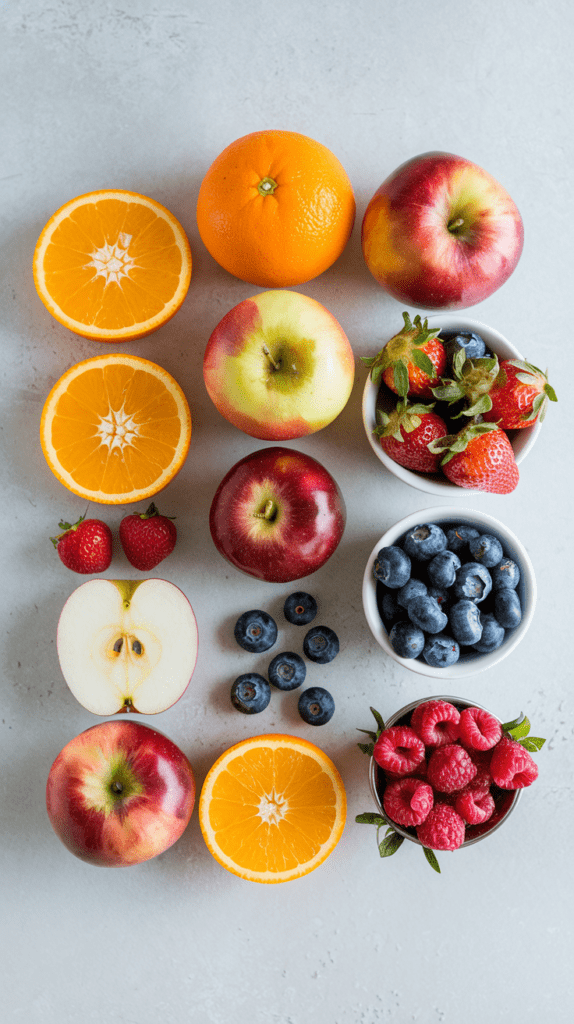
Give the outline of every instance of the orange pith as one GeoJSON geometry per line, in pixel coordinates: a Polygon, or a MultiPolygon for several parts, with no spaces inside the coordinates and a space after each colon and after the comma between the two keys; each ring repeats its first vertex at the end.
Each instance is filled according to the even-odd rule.
{"type": "Polygon", "coordinates": [[[39,297],[55,319],[76,333],[95,340],[113,342],[142,337],[157,329],[174,315],[182,304],[188,289],[191,275],[191,258],[188,241],[180,224],[166,208],[148,197],[124,190],[101,190],[77,197],[60,208],[46,224],[37,243],[34,255],[34,278],[39,297]]]}
{"type": "Polygon", "coordinates": [[[231,872],[247,880],[265,883],[278,883],[303,876],[321,864],[335,848],[344,828],[346,811],[346,798],[343,783],[333,763],[317,746],[297,737],[281,735],[263,735],[240,742],[224,753],[209,771],[203,786],[199,803],[200,824],[206,844],[217,861],[231,872]]]}
{"type": "Polygon", "coordinates": [[[218,156],[205,175],[198,195],[197,220],[201,237],[209,252],[222,267],[242,280],[261,286],[281,287],[299,284],[312,279],[331,266],[344,249],[354,224],[355,202],[351,184],[339,160],[322,144],[295,132],[268,130],[253,133],[235,141],[218,156]]]}
{"type": "Polygon", "coordinates": [[[109,504],[120,504],[137,501],[155,494],[171,480],[186,459],[191,433],[191,419],[187,400],[174,378],[156,364],[142,358],[121,354],[109,354],[86,360],[71,367],[53,387],[45,403],[41,419],[40,434],[42,449],[52,473],[72,492],[89,500],[109,504]]]}

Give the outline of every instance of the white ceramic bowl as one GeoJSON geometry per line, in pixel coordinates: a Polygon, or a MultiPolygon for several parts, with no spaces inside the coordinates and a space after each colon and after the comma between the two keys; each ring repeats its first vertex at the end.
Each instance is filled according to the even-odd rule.
{"type": "MultiPolygon", "coordinates": [[[[381,447],[379,439],[372,433],[377,425],[377,403],[379,399],[379,384],[374,384],[368,375],[364,390],[362,408],[363,421],[366,434],[373,451],[386,468],[394,475],[417,489],[449,499],[454,496],[463,498],[469,491],[450,482],[442,473],[426,474],[417,472],[404,468],[389,457],[381,447]]],[[[455,313],[450,314],[439,314],[428,317],[429,326],[446,330],[474,331],[483,338],[488,348],[501,358],[526,358],[502,334],[481,322],[455,313]]],[[[540,429],[540,422],[533,426],[508,433],[514,451],[517,464],[521,463],[534,444],[540,429]]],[[[389,399],[387,411],[392,408],[392,399],[389,399]]],[[[381,408],[385,409],[385,405],[381,403],[381,408]]]]}
{"type": "Polygon", "coordinates": [[[536,605],[536,581],[532,563],[523,545],[513,533],[497,519],[477,510],[455,506],[444,506],[425,509],[411,514],[394,524],[376,543],[367,562],[363,580],[363,605],[366,618],[373,635],[383,650],[402,666],[416,673],[438,679],[459,679],[484,671],[494,666],[511,653],[524,636],[530,626],[536,605]],[[522,616],[520,624],[513,630],[509,630],[501,646],[489,654],[471,653],[471,648],[464,648],[460,660],[449,667],[439,668],[430,666],[422,659],[406,659],[397,655],[390,644],[388,633],[379,612],[377,597],[377,582],[373,573],[374,562],[380,549],[394,544],[411,528],[423,523],[446,523],[450,525],[465,523],[476,527],[480,533],[492,533],[500,540],[505,555],[513,559],[520,568],[521,577],[517,590],[521,600],[522,616]]]}
{"type": "MultiPolygon", "coordinates": [[[[481,825],[467,826],[467,837],[460,848],[468,847],[489,836],[503,824],[516,806],[522,793],[522,789],[498,791],[495,797],[496,808],[492,820],[481,825]]],[[[460,710],[469,707],[477,707],[487,710],[476,702],[461,698],[441,695],[419,699],[400,709],[385,722],[385,727],[389,728],[400,723],[401,719],[407,719],[415,708],[420,704],[430,700],[443,700],[455,705],[460,710]]],[[[387,817],[383,807],[384,783],[384,774],[378,767],[373,757],[370,758],[369,781],[372,796],[379,813],[387,817]]],[[[393,822],[393,828],[402,836],[410,841],[422,846],[413,829],[409,831],[393,822]]]]}

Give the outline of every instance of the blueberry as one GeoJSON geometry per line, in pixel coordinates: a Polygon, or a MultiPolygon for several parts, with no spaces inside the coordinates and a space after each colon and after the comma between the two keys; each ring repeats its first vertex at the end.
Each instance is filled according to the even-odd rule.
{"type": "Polygon", "coordinates": [[[476,562],[466,562],[457,570],[453,589],[455,597],[459,599],[467,598],[479,604],[490,592],[492,588],[492,580],[488,569],[476,562]]]}
{"type": "Polygon", "coordinates": [[[281,690],[291,690],[300,686],[304,681],[306,674],[306,666],[301,656],[293,652],[285,652],[275,656],[269,665],[268,672],[269,682],[281,690]]]}
{"type": "Polygon", "coordinates": [[[411,563],[409,558],[399,546],[391,545],[380,549],[374,561],[373,570],[376,579],[392,589],[399,589],[409,580],[411,572],[411,563]]]}
{"type": "Polygon", "coordinates": [[[411,529],[406,535],[404,541],[404,550],[408,556],[419,561],[428,561],[447,547],[447,540],[444,531],[436,524],[421,524],[411,529]]]}
{"type": "Polygon", "coordinates": [[[482,634],[482,628],[480,612],[474,601],[465,598],[458,601],[451,607],[449,617],[450,627],[454,637],[461,645],[474,645],[480,641],[482,634]]]}
{"type": "Polygon", "coordinates": [[[441,610],[448,614],[448,608],[450,604],[450,596],[445,589],[433,586],[428,587],[428,595],[435,598],[441,610]]]}
{"type": "Polygon", "coordinates": [[[401,617],[403,613],[398,603],[394,592],[390,591],[385,591],[381,598],[379,607],[382,619],[387,624],[391,624],[401,617]]]}
{"type": "Polygon", "coordinates": [[[520,570],[517,564],[511,558],[503,558],[491,571],[493,590],[512,589],[516,588],[520,579],[520,570]]]}
{"type": "Polygon", "coordinates": [[[311,622],[315,617],[317,613],[317,602],[312,596],[304,592],[295,592],[287,597],[284,606],[284,614],[287,621],[293,624],[301,625],[305,625],[311,622]]]}
{"type": "Polygon", "coordinates": [[[428,638],[423,649],[423,657],[429,666],[441,668],[447,667],[457,662],[460,656],[460,648],[458,642],[454,639],[444,634],[438,634],[428,638]]]}
{"type": "Polygon", "coordinates": [[[409,601],[418,596],[422,596],[427,594],[427,586],[423,581],[412,578],[397,592],[396,598],[397,602],[402,608],[407,609],[409,601]]]}
{"type": "Polygon", "coordinates": [[[303,642],[303,651],[307,658],[314,662],[321,664],[325,664],[333,660],[339,652],[339,641],[335,632],[327,626],[315,626],[310,629],[306,635],[303,642]]]}
{"type": "Polygon", "coordinates": [[[231,700],[235,708],[245,714],[255,714],[264,710],[270,702],[271,694],[269,682],[258,673],[251,672],[240,675],[234,682],[231,689],[231,700]]]}
{"type": "Polygon", "coordinates": [[[494,536],[490,534],[482,534],[477,538],[473,538],[469,544],[469,549],[471,554],[475,561],[489,568],[491,568],[499,563],[503,557],[503,550],[500,541],[494,536]]]}
{"type": "Polygon", "coordinates": [[[479,642],[472,645],[479,653],[489,653],[499,648],[504,640],[505,634],[505,630],[493,615],[489,613],[481,614],[481,621],[483,629],[481,638],[479,642]]]}
{"type": "Polygon", "coordinates": [[[461,567],[461,561],[459,557],[456,553],[449,550],[444,550],[438,554],[428,563],[427,572],[429,579],[434,586],[442,588],[448,588],[452,586],[455,580],[456,571],[461,567]]]}
{"type": "Polygon", "coordinates": [[[486,346],[482,337],[478,333],[467,331],[461,331],[452,336],[451,335],[445,345],[447,357],[451,362],[453,358],[459,350],[464,349],[466,354],[469,359],[474,359],[484,357],[486,350],[486,346]]]}
{"type": "Polygon", "coordinates": [[[305,690],[300,696],[298,703],[298,710],[301,717],[307,724],[316,725],[316,726],[326,724],[333,716],[335,709],[335,704],[332,696],[325,688],[314,686],[305,690]]]}
{"type": "Polygon", "coordinates": [[[519,597],[515,590],[511,589],[503,589],[497,591],[494,598],[495,615],[499,623],[506,629],[512,629],[519,625],[522,617],[522,610],[519,597]]]}
{"type": "Polygon", "coordinates": [[[467,553],[469,541],[479,536],[479,531],[472,527],[464,524],[460,524],[448,529],[446,536],[448,549],[460,555],[467,553]]]}
{"type": "Polygon", "coordinates": [[[260,653],[271,648],[277,639],[277,627],[275,622],[269,614],[260,610],[251,610],[242,614],[237,621],[234,628],[235,639],[242,648],[252,653],[260,653]]]}
{"type": "Polygon", "coordinates": [[[425,636],[422,630],[411,622],[403,621],[399,621],[392,628],[389,634],[389,641],[395,652],[399,657],[413,659],[419,656],[424,648],[425,640],[425,636]]]}
{"type": "Polygon", "coordinates": [[[423,595],[414,598],[410,601],[407,610],[409,618],[416,626],[428,633],[438,633],[442,631],[448,623],[448,616],[443,612],[435,599],[427,595],[423,595]]]}

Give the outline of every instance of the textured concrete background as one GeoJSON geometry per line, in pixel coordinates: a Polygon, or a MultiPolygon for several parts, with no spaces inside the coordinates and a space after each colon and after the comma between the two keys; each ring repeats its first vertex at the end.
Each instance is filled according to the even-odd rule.
{"type": "MultiPolygon", "coordinates": [[[[570,1020],[572,995],[572,770],[571,547],[573,487],[567,363],[571,350],[572,150],[571,5],[566,0],[467,4],[454,0],[258,2],[15,0],[0,7],[2,37],[0,178],[2,187],[1,426],[3,443],[1,771],[1,1018],[8,1024],[65,1024],[101,1020],[126,1024],[354,1024],[570,1020]],[[163,202],[182,222],[191,241],[195,269],[186,303],[171,323],[130,350],[164,365],[185,387],[195,427],[187,464],[160,499],[163,510],[178,517],[179,547],[160,572],[187,592],[197,614],[202,648],[192,684],[180,703],[154,721],[190,756],[200,785],[214,759],[233,742],[259,731],[292,731],[321,744],[343,773],[349,800],[348,826],[336,851],[322,868],[290,886],[258,886],[229,875],[209,856],[195,815],[183,839],[163,856],[128,871],[99,871],[72,858],[54,837],[45,814],[44,787],[50,764],[63,745],[96,720],[77,704],[60,677],[54,632],[63,601],[80,581],[61,566],[48,539],[62,516],[73,521],[86,507],[55,480],[44,463],[37,439],[41,403],[65,368],[102,350],[59,327],[37,299],[30,269],[39,231],[56,208],[79,193],[106,186],[133,189],[163,202]],[[393,521],[437,502],[388,475],[374,458],[361,427],[360,402],[365,374],[357,357],[374,352],[400,325],[401,306],[377,287],[361,259],[360,224],[367,202],[382,180],[403,160],[429,149],[445,149],[473,159],[504,183],[524,215],[527,244],[511,281],[470,313],[501,331],[550,375],[560,395],[510,497],[461,495],[464,504],[501,518],[525,543],[536,569],[540,600],[530,633],[501,666],[469,680],[459,691],[507,720],[524,710],[547,743],[538,758],[540,776],[507,825],[487,842],[442,858],[442,876],[432,873],[419,849],[407,843],[392,860],[379,861],[373,829],[354,824],[355,814],[371,808],[365,760],[356,748],[357,727],[371,727],[370,704],[385,714],[432,691],[425,680],[395,665],[373,642],[361,610],[361,577],[373,544],[393,521]],[[300,290],[324,303],[344,325],[358,360],[352,400],[335,424],[294,446],[318,458],[337,477],[350,514],[343,544],[328,564],[304,584],[321,601],[321,619],[339,632],[343,651],[334,663],[307,676],[334,692],[338,714],[320,733],[300,722],[289,694],[280,695],[256,721],[234,713],[227,696],[232,678],[257,664],[235,647],[231,628],[241,610],[261,606],[278,615],[289,588],[260,584],[234,571],[216,554],[206,518],[218,482],[236,460],[264,445],[232,428],[214,409],[203,386],[200,364],[209,333],[228,308],[257,291],[218,268],[199,241],[194,207],[201,178],[222,148],[246,132],[268,127],[298,130],[328,145],[342,161],[355,187],[358,219],[349,246],[335,266],[300,290]]],[[[128,573],[126,560],[117,552],[109,576],[128,573]]],[[[124,510],[101,510],[114,529],[124,510]]]]}

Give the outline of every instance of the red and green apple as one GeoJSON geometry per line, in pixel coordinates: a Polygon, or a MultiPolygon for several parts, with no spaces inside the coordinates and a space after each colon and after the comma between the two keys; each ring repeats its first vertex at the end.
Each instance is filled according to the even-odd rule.
{"type": "Polygon", "coordinates": [[[57,756],[49,772],[46,791],[47,812],[55,832],[67,848],[80,859],[101,866],[128,866],[148,860],[165,851],[181,837],[191,817],[195,800],[195,781],[191,764],[181,750],[163,734],[152,728],[125,718],[95,725],[71,740],[57,756]]]}
{"type": "Polygon", "coordinates": [[[269,447],[253,453],[236,463],[225,476],[214,497],[210,512],[210,527],[213,540],[219,552],[237,568],[256,578],[272,582],[287,582],[299,579],[316,571],[331,557],[342,537],[346,519],[344,500],[336,482],[329,472],[315,459],[298,451],[282,447],[269,447]]]}
{"type": "Polygon", "coordinates": [[[362,243],[364,259],[374,277],[390,294],[403,303],[426,309],[462,309],[486,299],[508,279],[517,265],[523,246],[523,224],[519,211],[509,194],[490,174],[469,160],[444,152],[430,152],[415,157],[403,164],[386,179],[369,202],[362,223],[362,243]]]}
{"type": "Polygon", "coordinates": [[[322,429],[337,417],[349,400],[354,380],[354,357],[348,338],[334,316],[323,305],[309,297],[289,290],[270,290],[244,300],[227,313],[212,332],[205,351],[203,369],[206,388],[217,409],[231,423],[249,435],[261,439],[282,441],[301,437],[322,429]]]}

